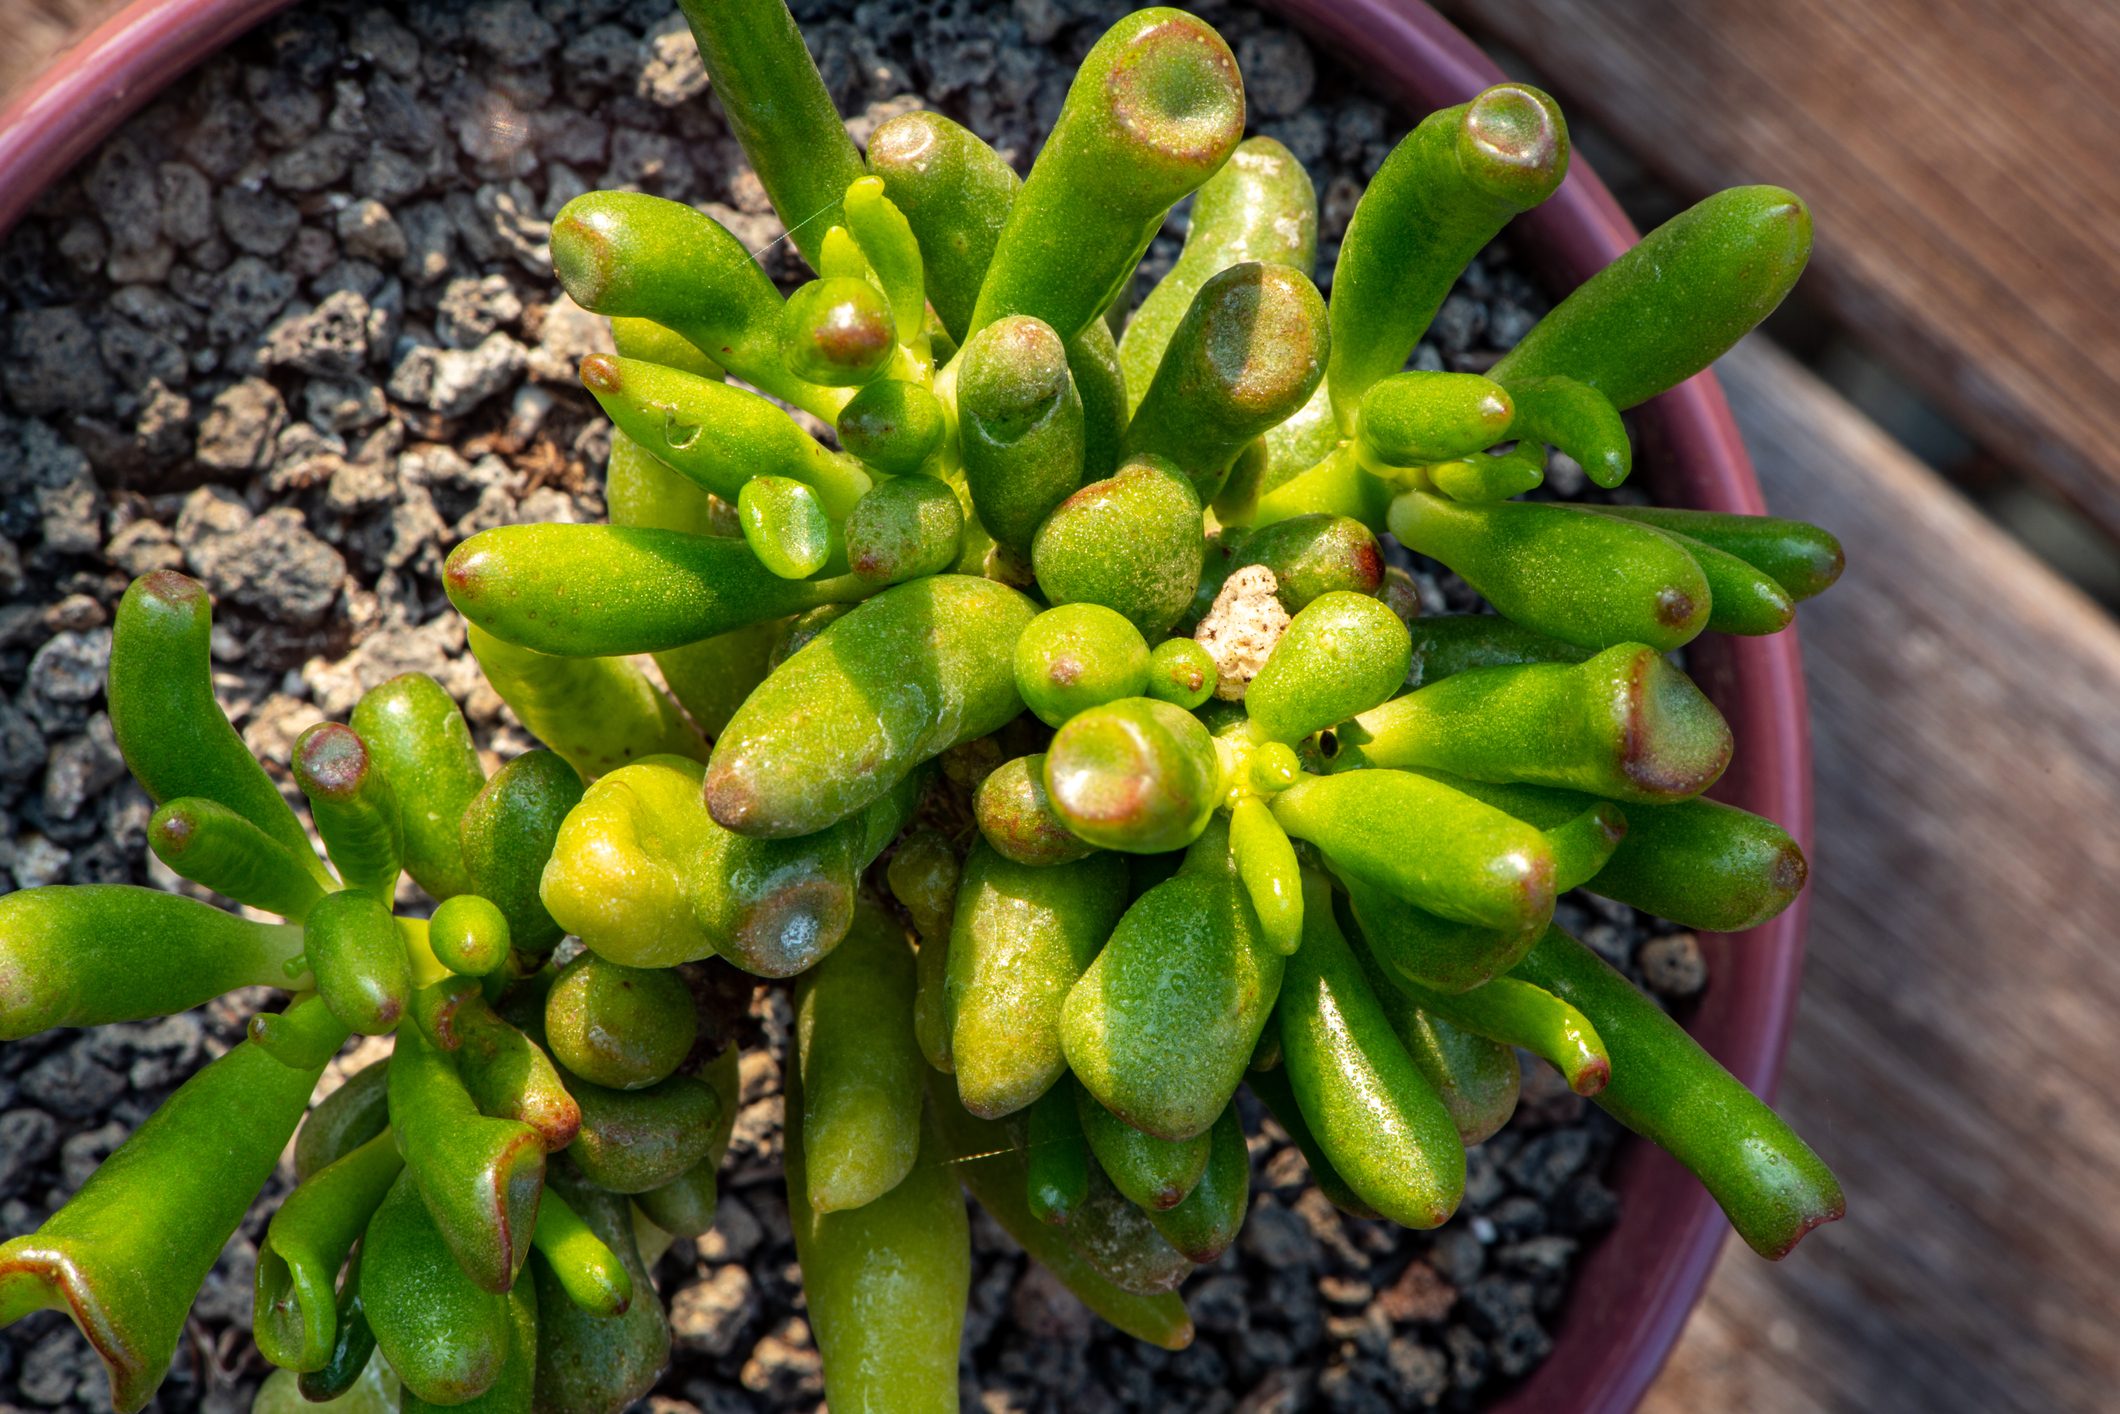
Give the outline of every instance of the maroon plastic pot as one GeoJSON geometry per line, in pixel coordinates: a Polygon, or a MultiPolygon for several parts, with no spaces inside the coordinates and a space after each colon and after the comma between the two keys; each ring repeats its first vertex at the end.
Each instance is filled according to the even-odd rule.
{"type": "MultiPolygon", "coordinates": [[[[1670,1158],[1639,1142],[1627,1144],[1617,1164],[1623,1216],[1585,1260],[1558,1326],[1554,1353],[1499,1409],[1516,1414],[1631,1410],[1661,1367],[1701,1292],[1728,1228],[1704,1190],[1670,1158]]],[[[136,0],[67,52],[0,117],[0,234],[4,234],[54,181],[161,88],[290,0],[136,0]]],[[[1714,794],[1784,824],[1808,851],[1812,840],[1808,717],[1794,628],[1769,638],[1703,639],[1689,650],[1689,666],[1731,723],[1737,743],[1735,763],[1714,794]]],[[[1461,102],[1504,77],[1474,45],[1418,0],[1260,0],[1369,74],[1380,89],[1413,113],[1461,102]]],[[[1690,1027],[1702,1044],[1756,1092],[1772,1095],[1799,997],[1806,896],[1780,917],[1746,934],[1705,938],[1712,979],[1690,1027]]],[[[1662,501],[1705,509],[1759,513],[1765,506],[1719,384],[1704,373],[1642,409],[1641,468],[1662,501]]],[[[1553,199],[1515,223],[1518,248],[1560,289],[1574,286],[1636,241],[1639,235],[1580,158],[1553,199]]]]}

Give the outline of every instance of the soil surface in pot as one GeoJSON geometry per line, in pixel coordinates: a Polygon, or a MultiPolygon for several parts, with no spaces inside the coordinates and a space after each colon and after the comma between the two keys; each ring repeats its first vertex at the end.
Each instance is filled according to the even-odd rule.
{"type": "MultiPolygon", "coordinates": [[[[578,357],[604,345],[599,323],[559,297],[547,261],[545,217],[584,189],[629,185],[704,206],[789,285],[801,278],[780,226],[713,105],[691,40],[665,0],[523,0],[384,6],[329,1],[288,13],[180,82],[93,153],[0,247],[0,888],[121,880],[184,888],[144,848],[149,800],[126,776],[101,707],[111,610],[132,575],[182,567],[215,591],[220,696],[240,731],[282,779],[294,735],[319,718],[343,719],[364,688],[407,669],[432,673],[462,701],[484,748],[503,760],[532,744],[479,675],[437,579],[442,555],[465,534],[508,521],[599,520],[608,428],[573,376],[578,357]]],[[[1517,1118],[1472,1155],[1463,1211],[1434,1235],[1343,1218],[1309,1184],[1299,1153],[1252,1112],[1255,1207],[1237,1247],[1186,1287],[1201,1338],[1172,1355],[1104,1328],[988,1221],[977,1221],[963,1399],[974,1410],[1375,1410],[1475,1406],[1543,1359],[1576,1255],[1616,1214],[1602,1173],[1617,1131],[1542,1068],[1529,1067],[1517,1118]]],[[[666,1257],[657,1272],[675,1329],[675,1362],[650,1403],[659,1414],[812,1408],[822,1398],[818,1358],[806,1328],[778,1167],[785,993],[761,992],[716,1231],[666,1257]]],[[[797,0],[795,10],[857,138],[909,107],[941,108],[1027,166],[1081,55],[1124,6],[1115,0],[1017,0],[1012,4],[797,0]]],[[[30,1231],[187,1075],[236,1042],[261,992],[164,1020],[0,1045],[0,1234],[30,1231]]],[[[1328,271],[1359,189],[1408,124],[1277,20],[1215,0],[1192,7],[1223,29],[1245,70],[1253,130],[1278,136],[1308,165],[1322,195],[1321,264],[1328,271]]],[[[241,1414],[264,1371],[248,1335],[254,1250],[284,1177],[254,1212],[207,1283],[158,1407],[241,1414]]],[[[1416,355],[1416,366],[1482,370],[1526,331],[1548,300],[1498,247],[1469,270],[1416,355]]],[[[0,1411],[108,1409],[103,1370],[65,1320],[49,1312],[0,1334],[0,1411]]],[[[1705,981],[1694,940],[1619,905],[1570,897],[1559,922],[1674,1001],[1705,981]]],[[[1412,562],[1426,612],[1475,608],[1477,599],[1447,571],[1412,562]]],[[[1139,289],[1169,265],[1183,236],[1182,209],[1152,249],[1139,289]]],[[[1581,495],[1581,473],[1561,462],[1549,491],[1581,495]]]]}

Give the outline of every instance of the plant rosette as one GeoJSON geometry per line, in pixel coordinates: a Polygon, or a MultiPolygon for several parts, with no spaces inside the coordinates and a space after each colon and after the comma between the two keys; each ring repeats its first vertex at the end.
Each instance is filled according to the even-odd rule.
{"type": "Polygon", "coordinates": [[[1756,1252],[1775,1259],[1844,1207],[1833,1175],[1748,1087],[1555,919],[1557,896],[1577,887],[1705,932],[1750,930],[1791,907],[1807,872],[1798,841],[1763,815],[1706,800],[1735,753],[1733,726],[1669,655],[1702,635],[1771,636],[1839,575],[1840,547],[1817,527],[1753,514],[1527,501],[1559,452],[1608,489],[1634,470],[1625,413],[1693,378],[1780,302],[1810,254],[1809,213],[1779,187],[1733,188],[1677,216],[1583,282],[1484,375],[1404,367],[1465,263],[1562,185],[1570,149],[1559,106],[1532,86],[1500,82],[1427,116],[1395,145],[1353,210],[1326,300],[1315,283],[1316,191],[1291,152],[1246,130],[1242,76],[1218,33],[1182,10],[1138,10],[1091,48],[1027,179],[967,130],[932,112],[892,118],[856,150],[780,0],[683,4],[726,118],[815,278],[786,297],[709,214],[637,191],[588,192],[551,223],[554,274],[578,305],[611,319],[617,352],[583,359],[579,378],[613,425],[609,525],[502,525],[464,540],[443,575],[486,680],[543,745],[486,774],[454,701],[429,677],[396,677],[294,743],[293,773],[325,857],[214,701],[206,588],[169,569],[140,576],[117,609],[107,691],[116,745],[156,807],[148,842],[170,870],[279,924],[122,884],[32,887],[0,899],[0,1038],[164,1016],[250,985],[285,989],[288,1003],[178,1090],[48,1222],[0,1245],[0,1322],[63,1308],[109,1366],[113,1406],[129,1414],[154,1396],[198,1287],[297,1128],[298,1184],[260,1246],[254,1330],[308,1400],[346,1398],[381,1363],[413,1404],[614,1411],[647,1393],[671,1347],[646,1256],[708,1226],[738,1100],[735,1051],[705,1037],[682,968],[711,959],[794,986],[785,1152],[789,1210],[828,1398],[847,1408],[953,1408],[971,1265],[963,1188],[1100,1317],[1173,1349],[1193,1335],[1178,1286],[1236,1239],[1250,1196],[1238,1093],[1248,1087],[1301,1146],[1319,1189],[1349,1213],[1434,1229],[1464,1198],[1467,1150],[1508,1119],[1520,1049],[1690,1170],[1756,1252]],[[1410,619],[1385,570],[1385,537],[1451,568],[1499,613],[1410,619]],[[1174,203],[1195,199],[1185,251],[1114,337],[1113,309],[1174,203]],[[395,1036],[394,1055],[310,1111],[320,1071],[352,1034],[395,1036]],[[431,920],[393,912],[401,875],[440,902],[431,920]],[[951,767],[983,745],[995,764],[973,792],[951,767]]]}

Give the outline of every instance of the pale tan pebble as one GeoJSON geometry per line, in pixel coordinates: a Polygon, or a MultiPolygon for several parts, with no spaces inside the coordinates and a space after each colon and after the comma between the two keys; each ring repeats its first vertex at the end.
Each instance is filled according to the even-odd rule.
{"type": "Polygon", "coordinates": [[[1242,701],[1250,682],[1264,665],[1291,619],[1277,598],[1277,581],[1271,570],[1260,564],[1239,568],[1225,581],[1210,610],[1195,629],[1194,637],[1216,663],[1218,675],[1215,697],[1229,701],[1242,701]]]}

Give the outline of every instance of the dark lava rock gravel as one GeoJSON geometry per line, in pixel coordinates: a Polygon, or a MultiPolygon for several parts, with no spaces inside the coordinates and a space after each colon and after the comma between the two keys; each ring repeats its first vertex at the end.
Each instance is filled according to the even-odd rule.
{"type": "MultiPolygon", "coordinates": [[[[0,247],[0,888],[124,880],[184,888],[144,848],[149,801],[125,775],[101,703],[113,605],[134,574],[181,567],[215,591],[217,687],[238,729],[282,779],[293,736],[398,671],[429,671],[462,701],[484,748],[505,759],[530,743],[478,674],[436,575],[448,548],[480,528],[515,521],[599,519],[607,428],[573,372],[604,336],[549,277],[546,218],[582,190],[624,185],[699,204],[738,234],[785,284],[801,278],[779,224],[711,102],[691,39],[665,0],[451,0],[418,6],[329,0],[286,13],[182,81],[100,147],[0,247]]],[[[980,1219],[963,1380],[966,1407],[993,1411],[1469,1408],[1543,1359],[1575,1256],[1614,1218],[1616,1198],[1601,1178],[1615,1129],[1535,1067],[1512,1125],[1473,1153],[1463,1212],[1435,1235],[1342,1218],[1308,1183],[1300,1157],[1271,1123],[1254,1120],[1255,1207],[1238,1246],[1187,1286],[1201,1338],[1173,1355],[1116,1335],[980,1219]]],[[[795,0],[829,87],[859,140],[892,114],[928,104],[950,112],[1026,167],[1081,55],[1124,6],[1114,0],[795,0]]],[[[745,1054],[744,1097],[716,1231],[661,1263],[677,1345],[655,1414],[813,1409],[822,1397],[778,1175],[780,1071],[763,1048],[745,1054]]],[[[184,1078],[234,1043],[262,995],[239,994],[182,1017],[0,1045],[0,1235],[30,1231],[184,1078]]],[[[1206,1],[1244,66],[1255,129],[1285,141],[1318,179],[1326,268],[1361,187],[1407,124],[1284,27],[1228,0],[1206,1]]],[[[157,1407],[239,1414],[263,1373],[247,1334],[254,1246],[284,1176],[233,1240],[202,1296],[157,1407]]],[[[1498,250],[1467,272],[1415,365],[1482,370],[1526,331],[1547,300],[1498,250]]],[[[0,1334],[0,1412],[108,1408],[103,1370],[63,1319],[49,1312],[0,1334]]],[[[1603,901],[1569,899],[1562,924],[1678,998],[1704,981],[1693,940],[1603,901]]],[[[1427,611],[1476,603],[1446,571],[1413,565],[1427,611]]],[[[785,1045],[784,993],[754,1006],[765,1040],[785,1045]]],[[[1177,254],[1182,212],[1154,247],[1140,289],[1177,254]]],[[[1561,465],[1553,489],[1579,492],[1581,475],[1561,465]]]]}

